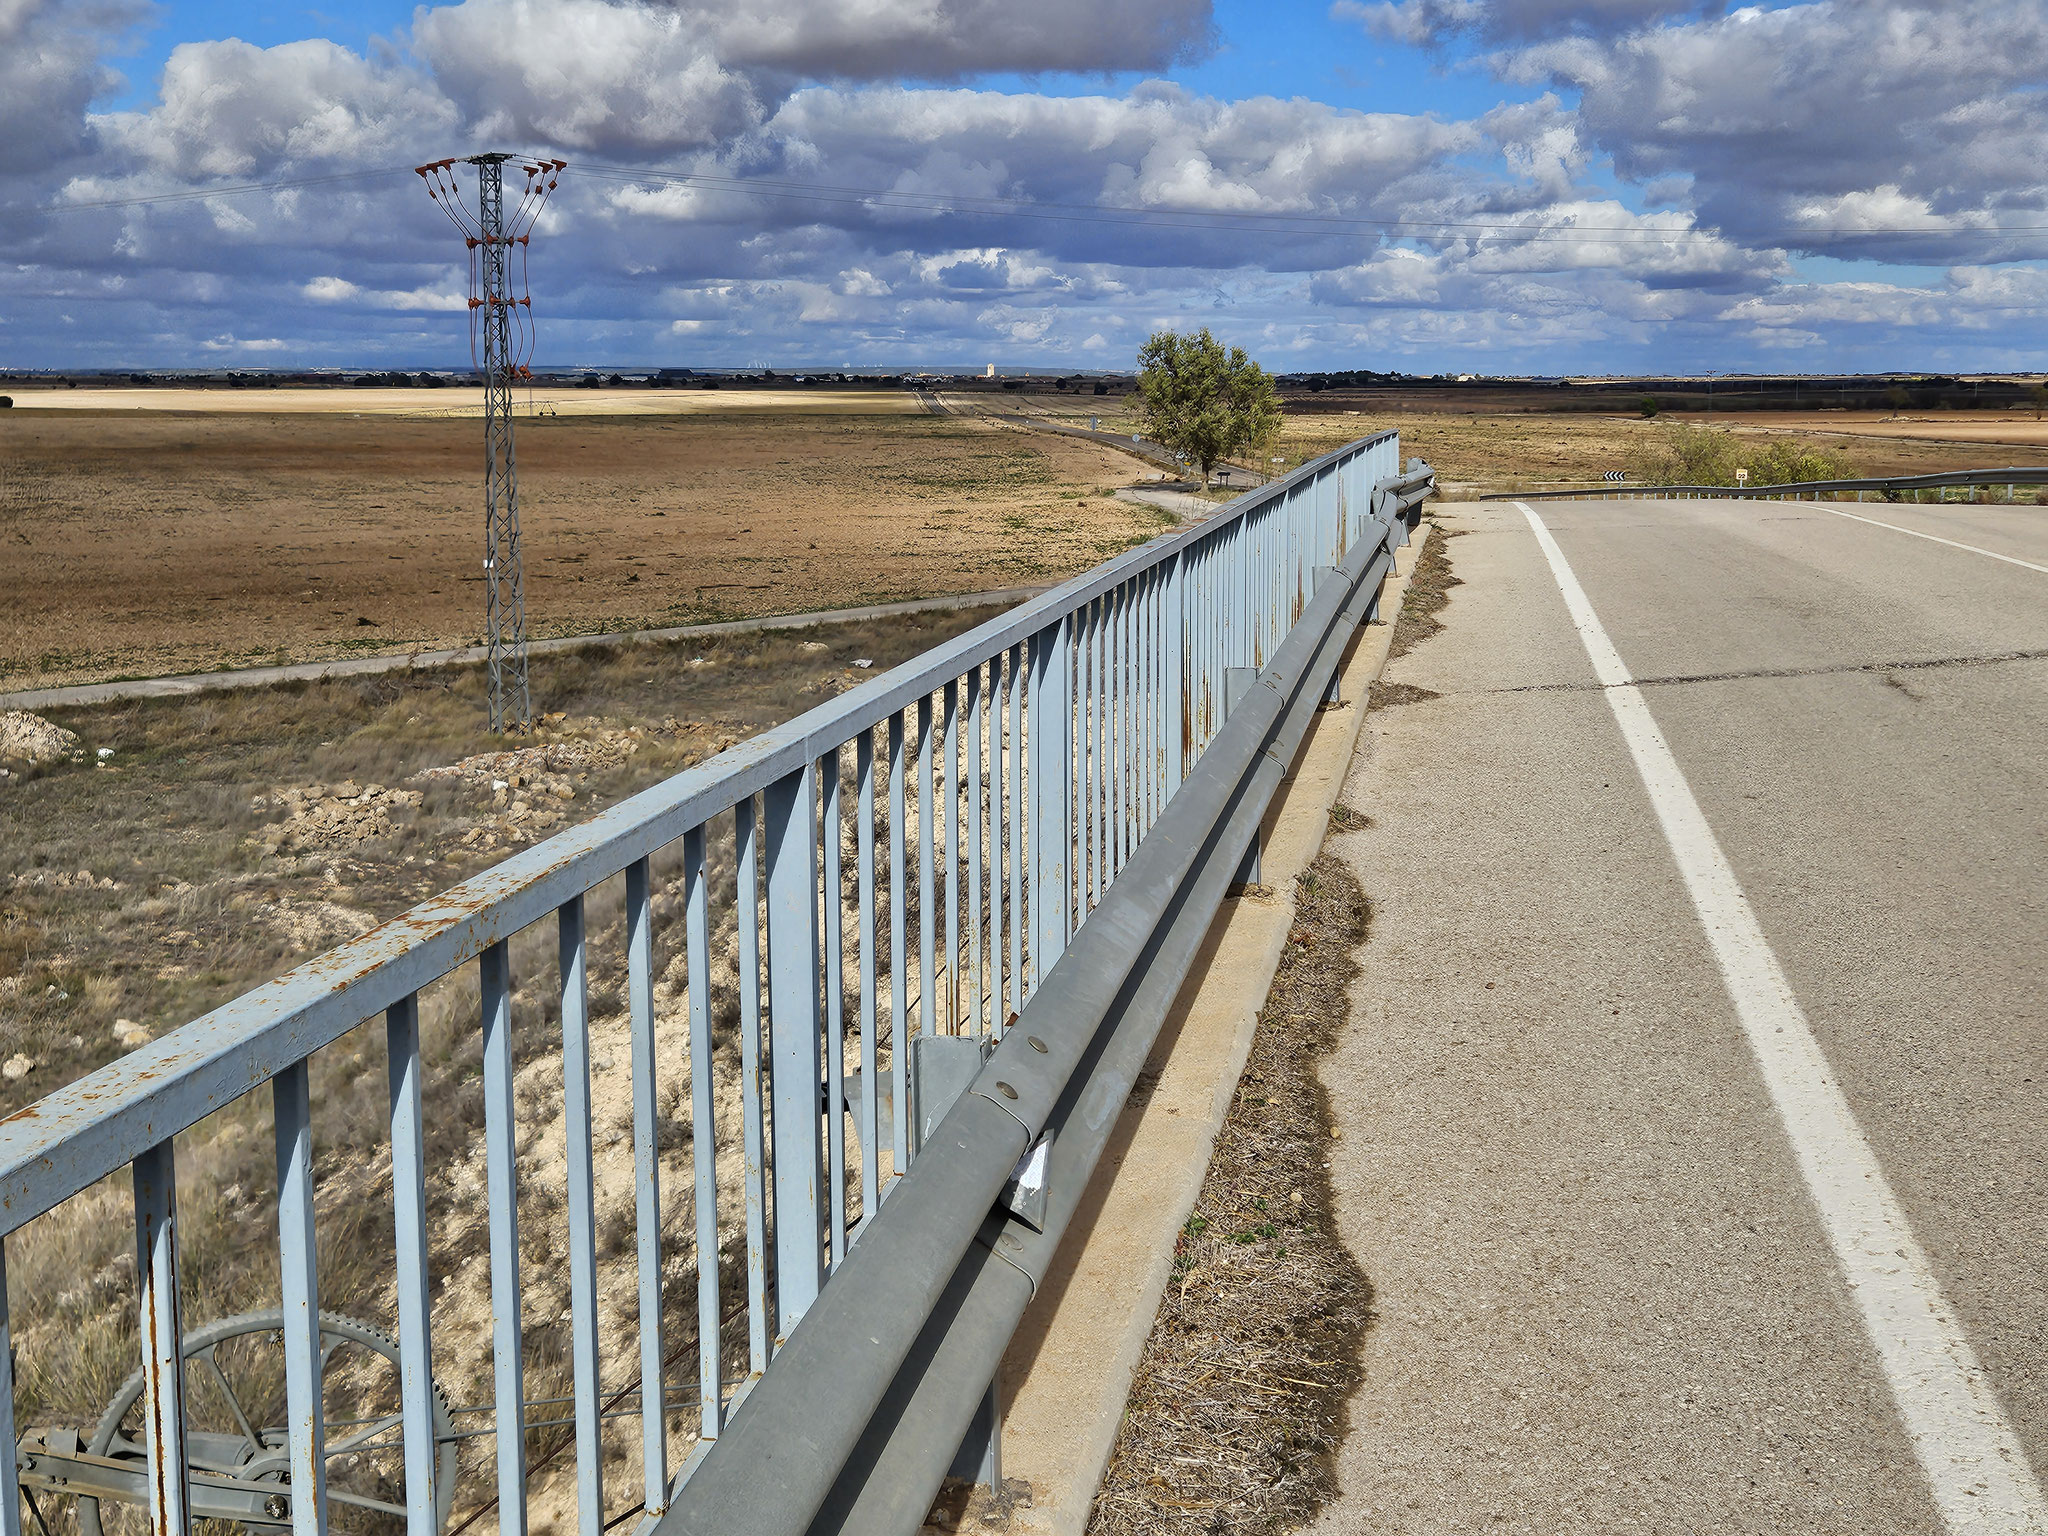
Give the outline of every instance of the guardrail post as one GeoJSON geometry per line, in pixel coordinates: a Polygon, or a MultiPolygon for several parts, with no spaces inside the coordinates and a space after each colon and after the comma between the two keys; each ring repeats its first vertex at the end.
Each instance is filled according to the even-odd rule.
{"type": "MultiPolygon", "coordinates": [[[[773,1119],[774,1240],[776,1256],[776,1334],[785,1340],[817,1296],[824,1280],[823,1257],[820,989],[817,879],[819,834],[815,763],[809,763],[770,786],[764,795],[767,828],[769,1020],[773,1119]]],[[[926,906],[927,932],[935,914],[926,906]]]]}
{"type": "MultiPolygon", "coordinates": [[[[1341,669],[1333,669],[1321,699],[1321,708],[1334,709],[1342,706],[1344,702],[1341,692],[1341,669]]],[[[1312,590],[1319,592],[1325,581],[1339,575],[1336,566],[1321,565],[1314,568],[1312,590]]],[[[1368,612],[1368,623],[1376,612],[1377,604],[1377,594],[1368,612]]]]}
{"type": "MultiPolygon", "coordinates": [[[[1230,888],[1233,894],[1241,894],[1261,883],[1262,830],[1255,827],[1248,847],[1230,888]]],[[[1230,667],[1225,669],[1224,690],[1225,699],[1224,718],[1226,722],[1238,704],[1256,684],[1259,673],[1255,667],[1230,667]]]]}
{"type": "Polygon", "coordinates": [[[1002,1486],[1001,1452],[1002,1404],[999,1372],[973,1414],[967,1430],[948,1470],[948,1476],[999,1491],[1002,1486]]]}

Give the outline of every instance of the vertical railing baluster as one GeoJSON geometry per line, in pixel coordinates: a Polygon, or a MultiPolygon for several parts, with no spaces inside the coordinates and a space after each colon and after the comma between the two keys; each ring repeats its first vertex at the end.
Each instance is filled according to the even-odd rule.
{"type": "Polygon", "coordinates": [[[1166,573],[1166,632],[1165,647],[1168,675],[1165,690],[1167,789],[1169,799],[1178,792],[1188,770],[1187,755],[1191,739],[1190,672],[1186,618],[1189,553],[1184,549],[1171,560],[1166,573]]]}
{"type": "Polygon", "coordinates": [[[568,1257],[570,1286],[572,1387],[574,1398],[578,1529],[581,1536],[602,1536],[603,1523],[599,1326],[596,1277],[593,1128],[584,897],[578,894],[557,910],[559,1008],[563,1048],[564,1136],[568,1257]]]}
{"type": "Polygon", "coordinates": [[[745,1220],[746,1224],[750,1373],[758,1376],[769,1362],[769,1318],[767,1296],[767,1226],[761,1052],[759,837],[754,799],[750,795],[735,805],[737,923],[742,1057],[742,1107],[745,1220]]]}
{"type": "Polygon", "coordinates": [[[1038,897],[1033,935],[1033,975],[1040,985],[1065,947],[1070,931],[1069,877],[1073,862],[1068,818],[1068,794],[1071,726],[1070,617],[1056,621],[1041,633],[1044,661],[1033,669],[1037,695],[1031,724],[1038,749],[1033,758],[1039,777],[1032,798],[1037,832],[1034,869],[1038,897]]]}
{"type": "Polygon", "coordinates": [[[820,1102],[822,1075],[819,988],[818,798],[815,763],[808,763],[769,786],[763,798],[767,841],[770,1093],[772,1101],[773,1236],[776,1260],[775,1329],[778,1350],[816,1297],[823,1281],[823,1167],[820,1102]]]}
{"type": "Polygon", "coordinates": [[[980,1034],[984,1025],[985,982],[983,936],[983,871],[985,823],[983,796],[985,729],[981,663],[977,663],[966,675],[967,705],[967,793],[969,805],[967,895],[972,1013],[969,1033],[980,1034]]]}
{"type": "Polygon", "coordinates": [[[281,1337],[285,1368],[292,1527],[295,1536],[319,1536],[326,1526],[325,1439],[312,1158],[309,1071],[302,1059],[280,1069],[272,1078],[280,1253],[281,1337]]]}
{"type": "Polygon", "coordinates": [[[961,802],[960,743],[960,685],[957,680],[948,680],[942,691],[944,727],[942,745],[944,786],[942,803],[944,826],[944,898],[946,949],[944,968],[946,978],[944,1020],[947,1033],[961,1034],[959,967],[960,945],[959,879],[961,802]]]}
{"type": "Polygon", "coordinates": [[[665,1421],[661,1215],[658,1128],[657,1059],[653,991],[652,874],[649,860],[641,857],[626,868],[626,928],[632,1084],[633,1146],[636,1206],[636,1252],[640,1355],[644,1505],[651,1514],[665,1509],[667,1498],[667,1448],[665,1421]]]}
{"type": "Polygon", "coordinates": [[[916,884],[919,912],[919,983],[918,1022],[920,1035],[928,1037],[936,1032],[936,944],[939,910],[932,886],[935,855],[934,731],[932,698],[926,693],[917,702],[917,781],[919,824],[916,848],[916,884]]]}
{"type": "Polygon", "coordinates": [[[1005,847],[1007,788],[1006,780],[1007,732],[1014,727],[1006,723],[1004,652],[990,659],[989,704],[990,729],[989,758],[990,785],[989,868],[990,941],[989,957],[992,1031],[1000,1038],[1006,1023],[1005,909],[1007,863],[1005,847]]]}
{"type": "Polygon", "coordinates": [[[717,1217],[715,1062],[710,1005],[710,927],[705,828],[700,824],[685,833],[682,841],[692,1109],[693,1184],[697,1273],[697,1309],[701,1438],[715,1439],[722,1428],[722,1331],[720,1293],[721,1249],[717,1217]]]}
{"type": "Polygon", "coordinates": [[[13,1347],[7,1285],[4,1238],[0,1238],[0,1536],[22,1536],[20,1495],[16,1454],[17,1436],[14,1418],[14,1398],[13,1347]]]}
{"type": "Polygon", "coordinates": [[[1166,608],[1168,590],[1166,566],[1159,566],[1152,571],[1150,608],[1152,645],[1150,714],[1152,742],[1149,766],[1153,791],[1153,820],[1155,824],[1164,809],[1167,793],[1167,690],[1171,670],[1168,664],[1166,608]]]}
{"type": "Polygon", "coordinates": [[[1010,960],[1012,1003],[1006,1015],[1022,1013],[1025,1000],[1023,957],[1023,932],[1026,919],[1026,905],[1023,890],[1026,849],[1023,830],[1023,808],[1025,792],[1024,753],[1023,679],[1026,651],[1023,641],[1009,650],[1009,856],[1010,892],[1009,915],[1010,960]]]}
{"type": "Polygon", "coordinates": [[[906,780],[906,712],[900,709],[889,716],[888,814],[889,818],[891,998],[893,1121],[892,1139],[893,1177],[900,1178],[907,1170],[909,1158],[909,1069],[911,1048],[908,991],[907,785],[906,780]]]}
{"type": "Polygon", "coordinates": [[[526,1459],[524,1438],[523,1347],[517,1195],[515,1080],[511,1011],[512,981],[508,940],[500,940],[486,947],[480,958],[483,1061],[491,1296],[498,1527],[507,1536],[526,1536],[526,1459]]]}
{"type": "Polygon", "coordinates": [[[1095,603],[1091,602],[1079,610],[1075,662],[1079,680],[1075,696],[1076,730],[1074,797],[1076,808],[1075,832],[1080,911],[1083,918],[1094,906],[1092,816],[1094,688],[1095,680],[1093,645],[1095,603]]]}
{"type": "Polygon", "coordinates": [[[880,1199],[878,1000],[875,845],[875,752],[873,727],[863,728],[856,740],[859,943],[862,1131],[861,1220],[855,1236],[875,1217],[880,1199]]]}
{"type": "Polygon", "coordinates": [[[829,1191],[827,1205],[831,1263],[834,1267],[845,1259],[847,1246],[844,1081],[844,1021],[842,857],[843,824],[840,749],[836,748],[819,759],[818,768],[823,790],[822,833],[824,897],[821,912],[824,955],[822,976],[825,1000],[825,1130],[829,1191]]]}
{"type": "Polygon", "coordinates": [[[437,1477],[430,1325],[430,1287],[425,1193],[418,999],[413,993],[387,1009],[386,1020],[394,1221],[395,1269],[408,1536],[436,1536],[439,1526],[435,1481],[437,1477]]]}
{"type": "Polygon", "coordinates": [[[148,1476],[147,1491],[152,1536],[187,1536],[191,1522],[185,1427],[183,1358],[178,1276],[175,1155],[172,1142],[166,1139],[139,1154],[131,1163],[136,1226],[142,1350],[143,1399],[148,1476]]]}
{"type": "Polygon", "coordinates": [[[1131,832],[1136,820],[1136,753],[1133,743],[1136,702],[1135,674],[1138,663],[1135,622],[1135,581],[1128,581],[1119,595],[1118,640],[1120,654],[1118,672],[1118,776],[1119,819],[1117,862],[1119,871],[1128,858],[1132,842],[1131,832]]]}
{"type": "Polygon", "coordinates": [[[1155,765],[1157,746],[1156,719],[1156,696],[1159,667],[1156,627],[1157,585],[1153,573],[1148,572],[1141,578],[1138,621],[1140,626],[1140,760],[1142,775],[1142,792],[1140,798],[1140,837],[1149,830],[1157,811],[1157,780],[1155,765]]]}
{"type": "Polygon", "coordinates": [[[1027,655],[1026,702],[1026,766],[1024,796],[1027,847],[1025,924],[1027,933],[1027,973],[1021,994],[1027,1002],[1044,973],[1046,954],[1039,940],[1044,930],[1045,893],[1043,887],[1044,839],[1044,713],[1042,705],[1043,676],[1050,649],[1043,631],[1030,638],[1027,655]]]}

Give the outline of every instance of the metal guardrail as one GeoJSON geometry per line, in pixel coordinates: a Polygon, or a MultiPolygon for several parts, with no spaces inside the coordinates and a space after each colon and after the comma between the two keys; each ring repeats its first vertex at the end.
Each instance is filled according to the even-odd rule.
{"type": "Polygon", "coordinates": [[[1923,475],[1818,481],[1751,486],[1628,486],[1610,483],[1584,489],[1484,493],[1479,500],[1590,499],[1682,499],[1712,497],[1780,499],[1827,494],[1876,494],[1895,502],[1902,493],[1959,487],[2005,484],[2008,488],[2008,500],[2015,485],[2048,485],[2048,467],[2015,467],[1995,469],[1951,471],[1923,475]]]}
{"type": "Polygon", "coordinates": [[[446,1406],[435,1386],[424,1117],[437,1090],[422,1056],[422,992],[478,968],[498,1529],[524,1533],[528,1472],[514,1010],[544,1001],[560,1025],[566,1173],[563,1262],[567,1265],[579,1532],[592,1536],[628,1517],[604,1515],[601,1382],[607,1349],[639,1365],[639,1531],[914,1527],[988,1388],[1001,1347],[1064,1227],[1132,1078],[1354,628],[1433,478],[1389,433],[1355,442],[530,849],[0,1121],[0,1536],[21,1530],[4,1261],[9,1236],[111,1175],[132,1173],[142,1365],[133,1461],[98,1468],[110,1487],[133,1468],[158,1536],[215,1511],[235,1470],[268,1480],[250,1525],[314,1536],[363,1497],[328,1486],[336,1452],[382,1433],[395,1467],[371,1504],[430,1536],[447,1513],[446,1406]],[[277,1156],[284,1424],[242,1428],[248,1451],[228,1472],[195,1472],[186,1417],[175,1138],[268,1083],[277,1156]],[[391,1410],[330,1441],[317,1241],[309,1061],[381,1012],[388,1055],[398,1378],[391,1410]],[[638,1328],[599,1326],[589,969],[586,897],[614,878],[623,884],[638,1328]],[[657,1011],[656,927],[679,892],[681,993],[657,1011]],[[518,987],[512,945],[552,917],[553,985],[518,987]],[[694,1318],[664,1326],[668,1287],[694,1289],[694,1318]],[[682,1175],[690,1214],[664,1222],[663,1180],[682,1175]],[[664,1141],[664,1103],[687,1116],[687,1158],[664,1141]],[[697,1367],[679,1405],[664,1368],[689,1353],[697,1367]]]}

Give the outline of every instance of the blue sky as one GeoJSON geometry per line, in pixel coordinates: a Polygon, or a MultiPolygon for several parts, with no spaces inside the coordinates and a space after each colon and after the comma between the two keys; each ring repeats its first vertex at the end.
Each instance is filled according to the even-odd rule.
{"type": "Polygon", "coordinates": [[[1206,323],[1278,366],[1498,372],[2017,370],[2039,365],[2048,249],[2048,19],[2036,0],[1830,0],[1737,9],[1704,0],[1360,0],[1278,5],[1231,0],[872,0],[858,29],[828,0],[491,0],[333,7],[128,0],[0,0],[0,129],[17,148],[0,180],[0,366],[418,366],[446,359],[467,284],[451,234],[403,175],[251,194],[204,195],[237,184],[359,176],[490,143],[561,154],[572,167],[533,244],[540,356],[558,361],[1123,367],[1150,328],[1206,323]],[[900,190],[920,209],[744,191],[779,182],[900,190]],[[710,184],[601,177],[606,164],[721,178],[710,184]]]}

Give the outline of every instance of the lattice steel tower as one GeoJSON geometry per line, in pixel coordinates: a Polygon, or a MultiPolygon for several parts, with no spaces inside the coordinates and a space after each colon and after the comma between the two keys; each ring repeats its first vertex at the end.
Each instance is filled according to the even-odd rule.
{"type": "Polygon", "coordinates": [[[513,155],[488,153],[467,158],[477,171],[477,209],[474,224],[461,206],[451,158],[416,168],[434,199],[464,234],[470,257],[471,352],[484,383],[485,467],[484,577],[490,726],[493,731],[526,730],[531,724],[512,394],[519,379],[529,380],[533,332],[525,263],[531,230],[567,162],[556,160],[522,162],[527,184],[508,218],[504,205],[503,168],[513,155]],[[519,251],[519,293],[512,292],[510,256],[519,251]]]}

